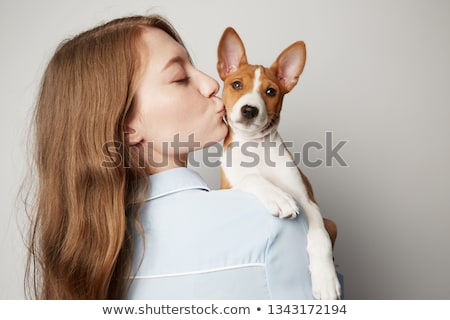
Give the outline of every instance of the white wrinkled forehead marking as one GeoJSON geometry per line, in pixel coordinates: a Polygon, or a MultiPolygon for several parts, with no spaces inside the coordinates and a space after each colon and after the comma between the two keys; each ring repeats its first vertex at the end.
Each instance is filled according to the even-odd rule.
{"type": "Polygon", "coordinates": [[[261,84],[261,72],[260,68],[257,68],[255,71],[255,79],[253,88],[253,92],[257,93],[259,96],[259,88],[261,84]]]}

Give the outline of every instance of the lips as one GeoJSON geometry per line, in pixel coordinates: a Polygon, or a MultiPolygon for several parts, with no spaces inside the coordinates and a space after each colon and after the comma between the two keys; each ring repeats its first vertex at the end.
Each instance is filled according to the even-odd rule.
{"type": "Polygon", "coordinates": [[[217,112],[218,114],[225,115],[226,113],[226,111],[225,106],[221,106],[223,107],[218,111],[217,112]]]}

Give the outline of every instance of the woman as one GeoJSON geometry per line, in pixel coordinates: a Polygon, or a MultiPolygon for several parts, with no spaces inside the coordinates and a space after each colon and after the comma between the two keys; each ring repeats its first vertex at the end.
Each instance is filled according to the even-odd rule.
{"type": "Polygon", "coordinates": [[[312,298],[305,239],[306,224],[303,216],[287,221],[271,217],[253,196],[233,190],[211,191],[197,174],[186,167],[188,153],[222,140],[227,132],[222,101],[216,97],[219,87],[217,82],[194,67],[180,37],[167,21],[157,16],[144,17],[137,16],[115,20],[83,33],[60,45],[45,71],[35,112],[35,160],[37,176],[36,203],[30,245],[28,276],[32,279],[34,295],[38,298],[51,299],[162,298],[166,299],[263,298],[312,298]]]}

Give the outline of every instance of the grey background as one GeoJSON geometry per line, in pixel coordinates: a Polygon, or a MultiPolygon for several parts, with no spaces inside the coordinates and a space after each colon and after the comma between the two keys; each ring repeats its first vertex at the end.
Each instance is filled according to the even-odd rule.
{"type": "MultiPolygon", "coordinates": [[[[42,0],[38,1],[0,0],[0,49],[1,144],[3,153],[0,159],[1,176],[0,249],[0,299],[23,299],[23,278],[25,250],[20,233],[25,221],[22,207],[15,197],[26,170],[27,158],[25,144],[28,125],[40,78],[48,60],[61,40],[107,20],[124,15],[154,12],[167,16],[181,33],[198,67],[218,79],[215,68],[217,43],[225,27],[231,25],[240,33],[246,45],[250,62],[269,65],[288,44],[300,39],[306,42],[308,54],[305,70],[297,87],[286,97],[280,128],[282,136],[293,144],[291,151],[299,152],[304,144],[311,141],[325,145],[325,132],[332,132],[334,145],[341,141],[348,141],[339,153],[348,166],[344,167],[334,161],[332,165],[303,169],[312,182],[323,213],[338,223],[339,233],[335,253],[339,271],[344,274],[347,299],[450,299],[450,231],[450,168],[450,89],[450,1],[348,1],[250,1],[116,0],[80,1],[42,0]]],[[[201,165],[198,169],[213,187],[218,187],[219,170],[201,165]]],[[[310,151],[310,160],[325,159],[325,149],[310,151]]],[[[195,153],[192,159],[202,159],[202,153],[195,153]]]]}

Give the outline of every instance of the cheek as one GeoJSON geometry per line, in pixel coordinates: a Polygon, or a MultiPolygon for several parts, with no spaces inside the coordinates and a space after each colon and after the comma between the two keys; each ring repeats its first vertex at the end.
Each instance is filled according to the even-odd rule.
{"type": "Polygon", "coordinates": [[[180,126],[184,128],[184,139],[194,138],[196,144],[195,148],[200,149],[208,145],[213,144],[222,140],[228,132],[228,127],[222,119],[222,116],[217,114],[214,106],[206,104],[195,106],[191,112],[187,114],[180,126]],[[189,135],[193,135],[190,138],[189,135]]]}
{"type": "Polygon", "coordinates": [[[271,98],[267,97],[265,100],[267,112],[269,115],[278,114],[280,110],[281,105],[280,100],[280,98],[276,97],[271,98]]]}
{"type": "Polygon", "coordinates": [[[141,124],[146,140],[158,144],[176,142],[195,142],[195,148],[201,148],[210,143],[218,142],[223,139],[227,132],[227,126],[221,121],[221,117],[216,114],[215,108],[208,100],[190,92],[182,94],[168,90],[161,90],[157,93],[149,94],[142,98],[141,102],[147,102],[141,106],[143,114],[141,124]]]}
{"type": "Polygon", "coordinates": [[[149,137],[150,139],[159,140],[173,138],[174,135],[182,129],[183,125],[186,121],[186,115],[188,114],[186,106],[187,102],[175,95],[169,92],[161,91],[153,95],[149,94],[146,98],[146,103],[143,109],[144,126],[145,126],[144,130],[153,134],[149,137]],[[157,137],[161,135],[161,139],[157,137]]]}

